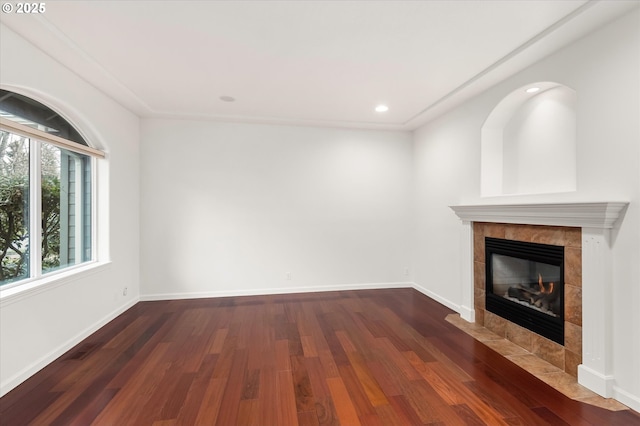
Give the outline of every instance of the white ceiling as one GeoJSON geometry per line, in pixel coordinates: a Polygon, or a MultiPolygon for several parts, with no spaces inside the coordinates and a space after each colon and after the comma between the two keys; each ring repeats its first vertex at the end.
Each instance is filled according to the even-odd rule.
{"type": "Polygon", "coordinates": [[[141,117],[169,117],[330,126],[411,130],[638,5],[639,1],[548,1],[493,1],[421,1],[47,1],[44,15],[2,14],[1,21],[141,117]],[[385,102],[391,110],[383,114],[374,112],[374,105],[385,102]],[[221,96],[233,96],[235,102],[220,101],[221,96]]]}

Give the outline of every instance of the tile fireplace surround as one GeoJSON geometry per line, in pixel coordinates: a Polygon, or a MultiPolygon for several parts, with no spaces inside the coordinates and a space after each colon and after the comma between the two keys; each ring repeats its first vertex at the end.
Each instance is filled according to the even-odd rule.
{"type": "Polygon", "coordinates": [[[519,344],[531,352],[547,352],[543,358],[577,377],[580,384],[607,398],[612,396],[611,347],[607,342],[611,340],[612,323],[610,289],[612,280],[610,236],[611,230],[628,203],[620,202],[590,202],[586,203],[568,203],[450,206],[462,221],[461,240],[462,294],[461,317],[469,322],[477,322],[519,344]],[[558,345],[520,327],[512,325],[498,316],[484,310],[484,236],[492,236],[509,239],[565,246],[565,310],[565,346],[558,345]],[[582,300],[581,309],[579,305],[580,294],[582,300]],[[474,277],[481,281],[474,283],[474,277]]]}
{"type": "Polygon", "coordinates": [[[475,322],[525,349],[577,378],[577,369],[582,359],[582,288],[581,229],[576,227],[566,227],[475,222],[473,226],[474,246],[474,300],[475,322]],[[493,313],[485,310],[485,237],[553,245],[564,247],[564,284],[565,320],[564,345],[556,343],[493,313]]]}

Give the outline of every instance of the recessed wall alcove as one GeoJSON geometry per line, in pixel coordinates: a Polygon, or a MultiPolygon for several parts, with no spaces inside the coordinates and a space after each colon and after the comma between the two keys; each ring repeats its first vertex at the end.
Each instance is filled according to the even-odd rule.
{"type": "Polygon", "coordinates": [[[481,137],[481,193],[483,197],[507,195],[536,194],[571,192],[576,190],[576,92],[562,84],[551,82],[536,82],[520,88],[507,95],[490,113],[482,128],[481,137]],[[527,90],[537,87],[537,91],[527,90]]]}

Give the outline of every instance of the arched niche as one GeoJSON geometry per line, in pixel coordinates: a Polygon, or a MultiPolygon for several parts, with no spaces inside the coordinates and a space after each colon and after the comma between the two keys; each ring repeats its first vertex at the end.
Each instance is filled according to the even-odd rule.
{"type": "Polygon", "coordinates": [[[486,197],[490,196],[568,192],[576,191],[576,95],[575,91],[561,84],[550,82],[537,82],[515,90],[503,99],[492,111],[482,127],[481,140],[481,196],[486,197]],[[538,91],[531,93],[527,90],[537,86],[538,91]]]}

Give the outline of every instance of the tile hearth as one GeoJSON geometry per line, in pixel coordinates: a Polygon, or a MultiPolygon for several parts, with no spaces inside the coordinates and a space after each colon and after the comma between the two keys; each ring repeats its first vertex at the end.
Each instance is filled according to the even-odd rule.
{"type": "Polygon", "coordinates": [[[619,411],[629,409],[625,405],[613,399],[607,399],[579,384],[576,378],[510,341],[492,332],[486,328],[476,323],[470,323],[461,318],[459,314],[451,314],[446,317],[447,321],[484,344],[566,396],[572,399],[613,411],[619,411]]]}

